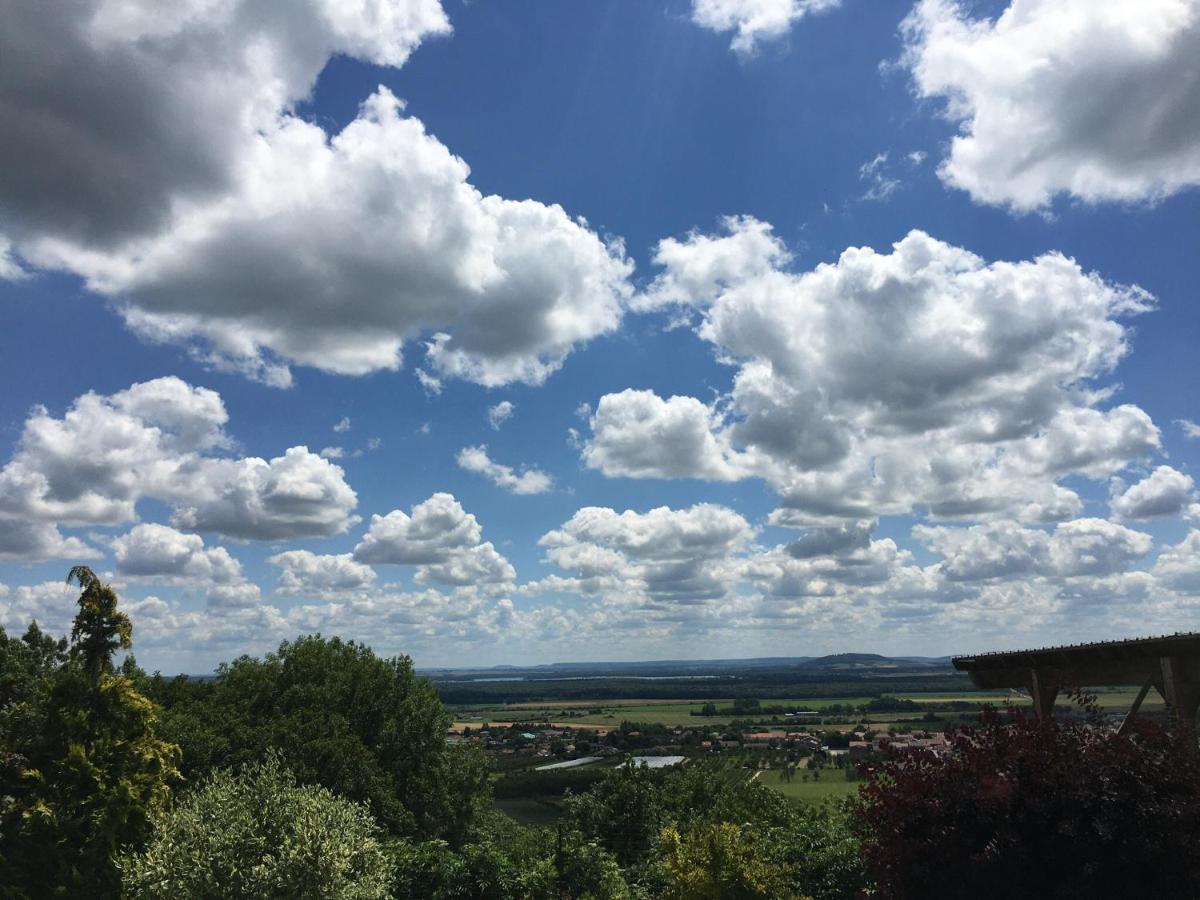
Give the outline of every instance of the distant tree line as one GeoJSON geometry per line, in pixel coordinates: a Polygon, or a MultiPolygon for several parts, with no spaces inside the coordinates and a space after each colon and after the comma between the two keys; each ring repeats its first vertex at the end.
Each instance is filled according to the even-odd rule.
{"type": "Polygon", "coordinates": [[[906,677],[902,674],[881,675],[869,670],[862,673],[831,672],[819,669],[777,670],[753,670],[753,674],[735,678],[645,680],[619,677],[596,677],[585,680],[573,679],[465,683],[460,681],[436,682],[442,701],[452,705],[489,705],[551,701],[634,699],[730,700],[741,697],[765,700],[786,699],[801,695],[816,698],[880,697],[889,693],[942,692],[952,694],[972,689],[968,678],[958,673],[906,677]]]}

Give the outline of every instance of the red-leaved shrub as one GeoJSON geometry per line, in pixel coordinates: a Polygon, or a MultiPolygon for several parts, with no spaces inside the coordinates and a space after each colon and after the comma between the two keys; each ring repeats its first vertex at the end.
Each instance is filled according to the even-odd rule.
{"type": "Polygon", "coordinates": [[[939,756],[923,750],[893,755],[870,768],[869,779],[860,790],[858,822],[865,860],[881,898],[969,897],[973,900],[1130,897],[1200,898],[1200,755],[1195,734],[1188,729],[1165,729],[1145,722],[1129,735],[1119,736],[1096,721],[1038,720],[1012,710],[1007,717],[988,709],[977,726],[954,734],[949,752],[939,756]]]}

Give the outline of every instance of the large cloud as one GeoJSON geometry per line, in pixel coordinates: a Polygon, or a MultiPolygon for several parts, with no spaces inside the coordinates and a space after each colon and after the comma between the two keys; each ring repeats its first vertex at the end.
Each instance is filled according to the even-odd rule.
{"type": "Polygon", "coordinates": [[[555,575],[540,586],[549,589],[567,589],[606,596],[608,601],[619,605],[640,605],[669,610],[679,605],[697,604],[726,597],[738,578],[738,563],[733,557],[745,550],[755,532],[742,516],[729,508],[710,504],[699,504],[685,509],[656,508],[643,513],[629,510],[619,513],[606,507],[586,507],[577,511],[565,524],[543,536],[539,543],[546,548],[546,559],[569,574],[565,580],[555,575]]]}
{"type": "Polygon", "coordinates": [[[173,376],[137,384],[111,395],[84,394],[59,418],[38,406],[25,423],[14,457],[0,470],[0,520],[86,525],[119,525],[137,521],[137,502],[150,497],[171,505],[174,525],[253,540],[339,533],[353,524],[356,499],[340,468],[299,446],[268,462],[257,458],[232,459],[214,455],[230,446],[224,428],[228,416],[218,393],[192,386],[173,376]]]}
{"type": "Polygon", "coordinates": [[[7,173],[0,187],[0,215],[12,239],[51,234],[103,247],[163,227],[179,203],[200,201],[230,188],[243,155],[251,151],[258,133],[275,127],[279,114],[307,96],[330,56],[342,54],[385,65],[401,65],[425,36],[448,33],[450,26],[437,0],[372,0],[351,4],[327,0],[284,6],[245,0],[185,0],[168,8],[150,0],[75,0],[47,5],[5,0],[0,5],[0,130],[7,135],[0,151],[0,167],[7,173]]]}
{"type": "Polygon", "coordinates": [[[1180,543],[1164,548],[1158,557],[1153,568],[1153,573],[1164,585],[1183,594],[1200,595],[1200,530],[1191,530],[1180,543]]]}
{"type": "Polygon", "coordinates": [[[665,269],[640,300],[643,307],[678,307],[700,313],[699,333],[738,366],[730,395],[714,403],[633,390],[604,396],[591,418],[592,436],[582,451],[587,464],[610,475],[733,479],[756,473],[776,486],[795,523],[909,513],[923,507],[943,516],[967,516],[1004,512],[1058,520],[1074,512],[1071,493],[1055,483],[1068,474],[1104,478],[1159,448],[1160,434],[1148,416],[1134,405],[1107,405],[1111,392],[1098,384],[1128,352],[1127,331],[1120,318],[1149,309],[1152,300],[1143,290],[1108,283],[1055,252],[1025,262],[991,262],[915,230],[884,254],[868,248],[848,248],[837,261],[799,274],[784,269],[790,255],[761,222],[731,217],[724,236],[690,235],[660,243],[657,260],[665,269]]]}
{"type": "Polygon", "coordinates": [[[1158,466],[1148,477],[1114,494],[1111,503],[1112,511],[1119,517],[1132,519],[1144,519],[1178,515],[1189,509],[1194,501],[1194,480],[1189,476],[1169,466],[1158,466]]]}
{"type": "Polygon", "coordinates": [[[1059,524],[1051,533],[1019,526],[1009,522],[998,522],[962,528],[917,526],[912,530],[915,537],[943,558],[942,569],[951,581],[974,581],[990,579],[1012,579],[1032,575],[1059,577],[1106,576],[1120,573],[1150,552],[1153,541],[1148,535],[1102,519],[1080,519],[1059,524]]]}
{"type": "Polygon", "coordinates": [[[187,534],[162,524],[143,523],[136,526],[127,533],[113,540],[112,545],[118,573],[125,576],[197,579],[220,583],[232,583],[242,579],[242,566],[222,547],[206,548],[203,540],[199,535],[187,534]]]}
{"type": "Polygon", "coordinates": [[[321,555],[305,550],[289,550],[270,557],[268,561],[282,569],[277,588],[278,593],[289,595],[307,594],[316,596],[333,595],[368,588],[375,583],[376,575],[372,567],[355,561],[351,554],[321,555]]]}
{"type": "Polygon", "coordinates": [[[492,543],[482,541],[482,529],[474,515],[466,512],[458,501],[449,493],[437,493],[413,507],[410,515],[396,509],[384,516],[374,515],[365,536],[354,549],[353,558],[356,562],[377,565],[417,565],[416,580],[451,585],[505,585],[515,580],[516,573],[509,561],[497,551],[492,543]]]}
{"type": "Polygon", "coordinates": [[[631,268],[618,244],[607,244],[557,206],[483,195],[468,182],[468,166],[403,112],[403,104],[382,87],[364,102],[358,116],[334,136],[289,111],[308,92],[326,59],[337,52],[398,66],[423,35],[447,30],[436,0],[377,0],[364,4],[313,3],[298,15],[265,12],[255,3],[228,0],[165,17],[148,6],[77,3],[6,21],[10,41],[52,58],[55,64],[21,66],[26,50],[0,70],[13,132],[33,136],[12,146],[13,166],[30,178],[11,177],[0,225],[26,262],[79,272],[92,290],[113,298],[130,326],[153,339],[183,342],[207,360],[277,384],[289,384],[291,362],[349,375],[399,367],[404,343],[425,335],[429,360],[443,373],[487,384],[543,381],[576,345],[618,327],[631,268]],[[100,95],[83,103],[80,85],[91,77],[100,95]],[[120,189],[145,170],[146,185],[120,189]],[[77,158],[48,147],[83,147],[77,158]]]}
{"type": "Polygon", "coordinates": [[[21,519],[0,516],[0,559],[28,563],[40,562],[52,559],[86,560],[101,557],[101,553],[77,537],[64,536],[52,522],[33,522],[21,519]]]}
{"type": "Polygon", "coordinates": [[[842,0],[692,0],[691,17],[696,24],[716,32],[735,32],[730,47],[741,54],[750,55],[756,52],[760,43],[781,37],[787,33],[795,22],[809,14],[837,7],[842,0]]]}
{"type": "Polygon", "coordinates": [[[977,201],[1028,211],[1046,208],[1060,192],[1087,202],[1154,200],[1200,182],[1200,7],[1190,0],[1016,0],[995,20],[970,19],[964,6],[950,0],[922,0],[905,22],[906,58],[919,96],[945,98],[947,114],[962,125],[939,172],[947,183],[970,193],[977,201]]]}
{"type": "Polygon", "coordinates": [[[173,522],[189,528],[216,532],[240,539],[274,540],[311,535],[329,535],[343,532],[359,519],[351,513],[357,502],[356,494],[344,480],[344,472],[340,467],[301,446],[289,448],[282,456],[270,459],[208,460],[201,469],[202,476],[177,503],[173,522]]]}
{"type": "Polygon", "coordinates": [[[735,480],[745,474],[720,427],[720,414],[693,397],[673,396],[664,400],[651,391],[628,389],[619,393],[603,396],[590,420],[594,438],[584,448],[583,456],[587,465],[611,476],[701,478],[716,480],[735,480]]]}

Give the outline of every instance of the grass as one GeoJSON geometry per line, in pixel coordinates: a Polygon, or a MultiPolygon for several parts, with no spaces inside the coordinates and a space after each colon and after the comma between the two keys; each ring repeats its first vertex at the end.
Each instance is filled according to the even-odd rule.
{"type": "Polygon", "coordinates": [[[837,799],[854,794],[861,782],[850,782],[845,780],[842,771],[834,769],[823,770],[820,781],[803,781],[799,771],[790,783],[782,780],[782,770],[766,770],[760,774],[758,780],[767,786],[778,791],[795,802],[806,803],[820,802],[827,799],[837,799]]]}
{"type": "MultiPolygon", "coordinates": [[[[722,707],[732,706],[732,699],[705,701],[670,699],[605,699],[592,700],[523,702],[503,705],[478,705],[450,707],[457,722],[477,727],[483,721],[504,725],[516,721],[540,721],[563,727],[612,729],[627,721],[675,727],[722,727],[737,719],[767,723],[772,717],[764,714],[705,716],[696,715],[707,701],[722,707]]],[[[1028,705],[1028,698],[995,691],[940,693],[901,692],[891,695],[928,704],[963,702],[981,705],[988,703],[999,707],[1028,705]]],[[[768,699],[762,705],[802,708],[821,711],[834,704],[857,705],[870,702],[871,696],[852,697],[768,699]]],[[[1098,689],[1099,705],[1106,710],[1122,711],[1128,708],[1137,691],[1132,688],[1098,689]]],[[[912,712],[876,713],[864,714],[874,723],[883,725],[900,720],[920,726],[912,712]]],[[[974,711],[954,711],[934,709],[949,720],[972,719],[974,711]]],[[[811,722],[809,716],[786,720],[788,727],[803,728],[811,722]]],[[[1161,700],[1153,691],[1146,699],[1147,708],[1161,707],[1161,700]]],[[[855,726],[848,724],[819,726],[826,729],[846,730],[855,726]]],[[[1070,702],[1064,695],[1057,702],[1063,706],[1070,702]]],[[[937,723],[925,723],[932,727],[939,727],[937,723]]]]}
{"type": "MultiPolygon", "coordinates": [[[[705,717],[696,715],[708,701],[720,707],[732,705],[733,699],[709,701],[671,700],[620,700],[552,701],[490,706],[451,707],[456,721],[474,724],[484,721],[500,723],[543,719],[560,725],[574,727],[616,727],[623,721],[661,724],[667,727],[682,726],[698,727],[727,725],[736,719],[770,719],[765,715],[732,715],[705,717]],[[578,718],[567,717],[568,712],[580,713],[578,718]]],[[[820,711],[833,704],[860,704],[868,702],[872,698],[862,697],[769,699],[763,705],[786,707],[801,707],[820,711]]],[[[795,719],[796,727],[802,727],[806,719],[795,719]]]]}

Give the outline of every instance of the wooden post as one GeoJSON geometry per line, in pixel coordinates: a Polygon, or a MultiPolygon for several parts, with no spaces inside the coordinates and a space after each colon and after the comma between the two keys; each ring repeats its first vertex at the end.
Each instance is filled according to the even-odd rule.
{"type": "Polygon", "coordinates": [[[1059,691],[1059,686],[1053,676],[1044,670],[1040,672],[1036,667],[1030,670],[1030,686],[1035,714],[1040,718],[1050,718],[1053,714],[1054,704],[1059,691]]]}
{"type": "Polygon", "coordinates": [[[1156,674],[1152,672],[1145,682],[1118,730],[1117,734],[1122,735],[1126,734],[1130,728],[1141,705],[1147,695],[1149,690],[1154,683],[1156,678],[1156,674]]]}
{"type": "Polygon", "coordinates": [[[1200,703],[1200,686],[1186,678],[1184,662],[1180,657],[1161,657],[1160,662],[1164,698],[1171,708],[1172,716],[1181,724],[1189,728],[1194,727],[1197,708],[1200,703]]]}

